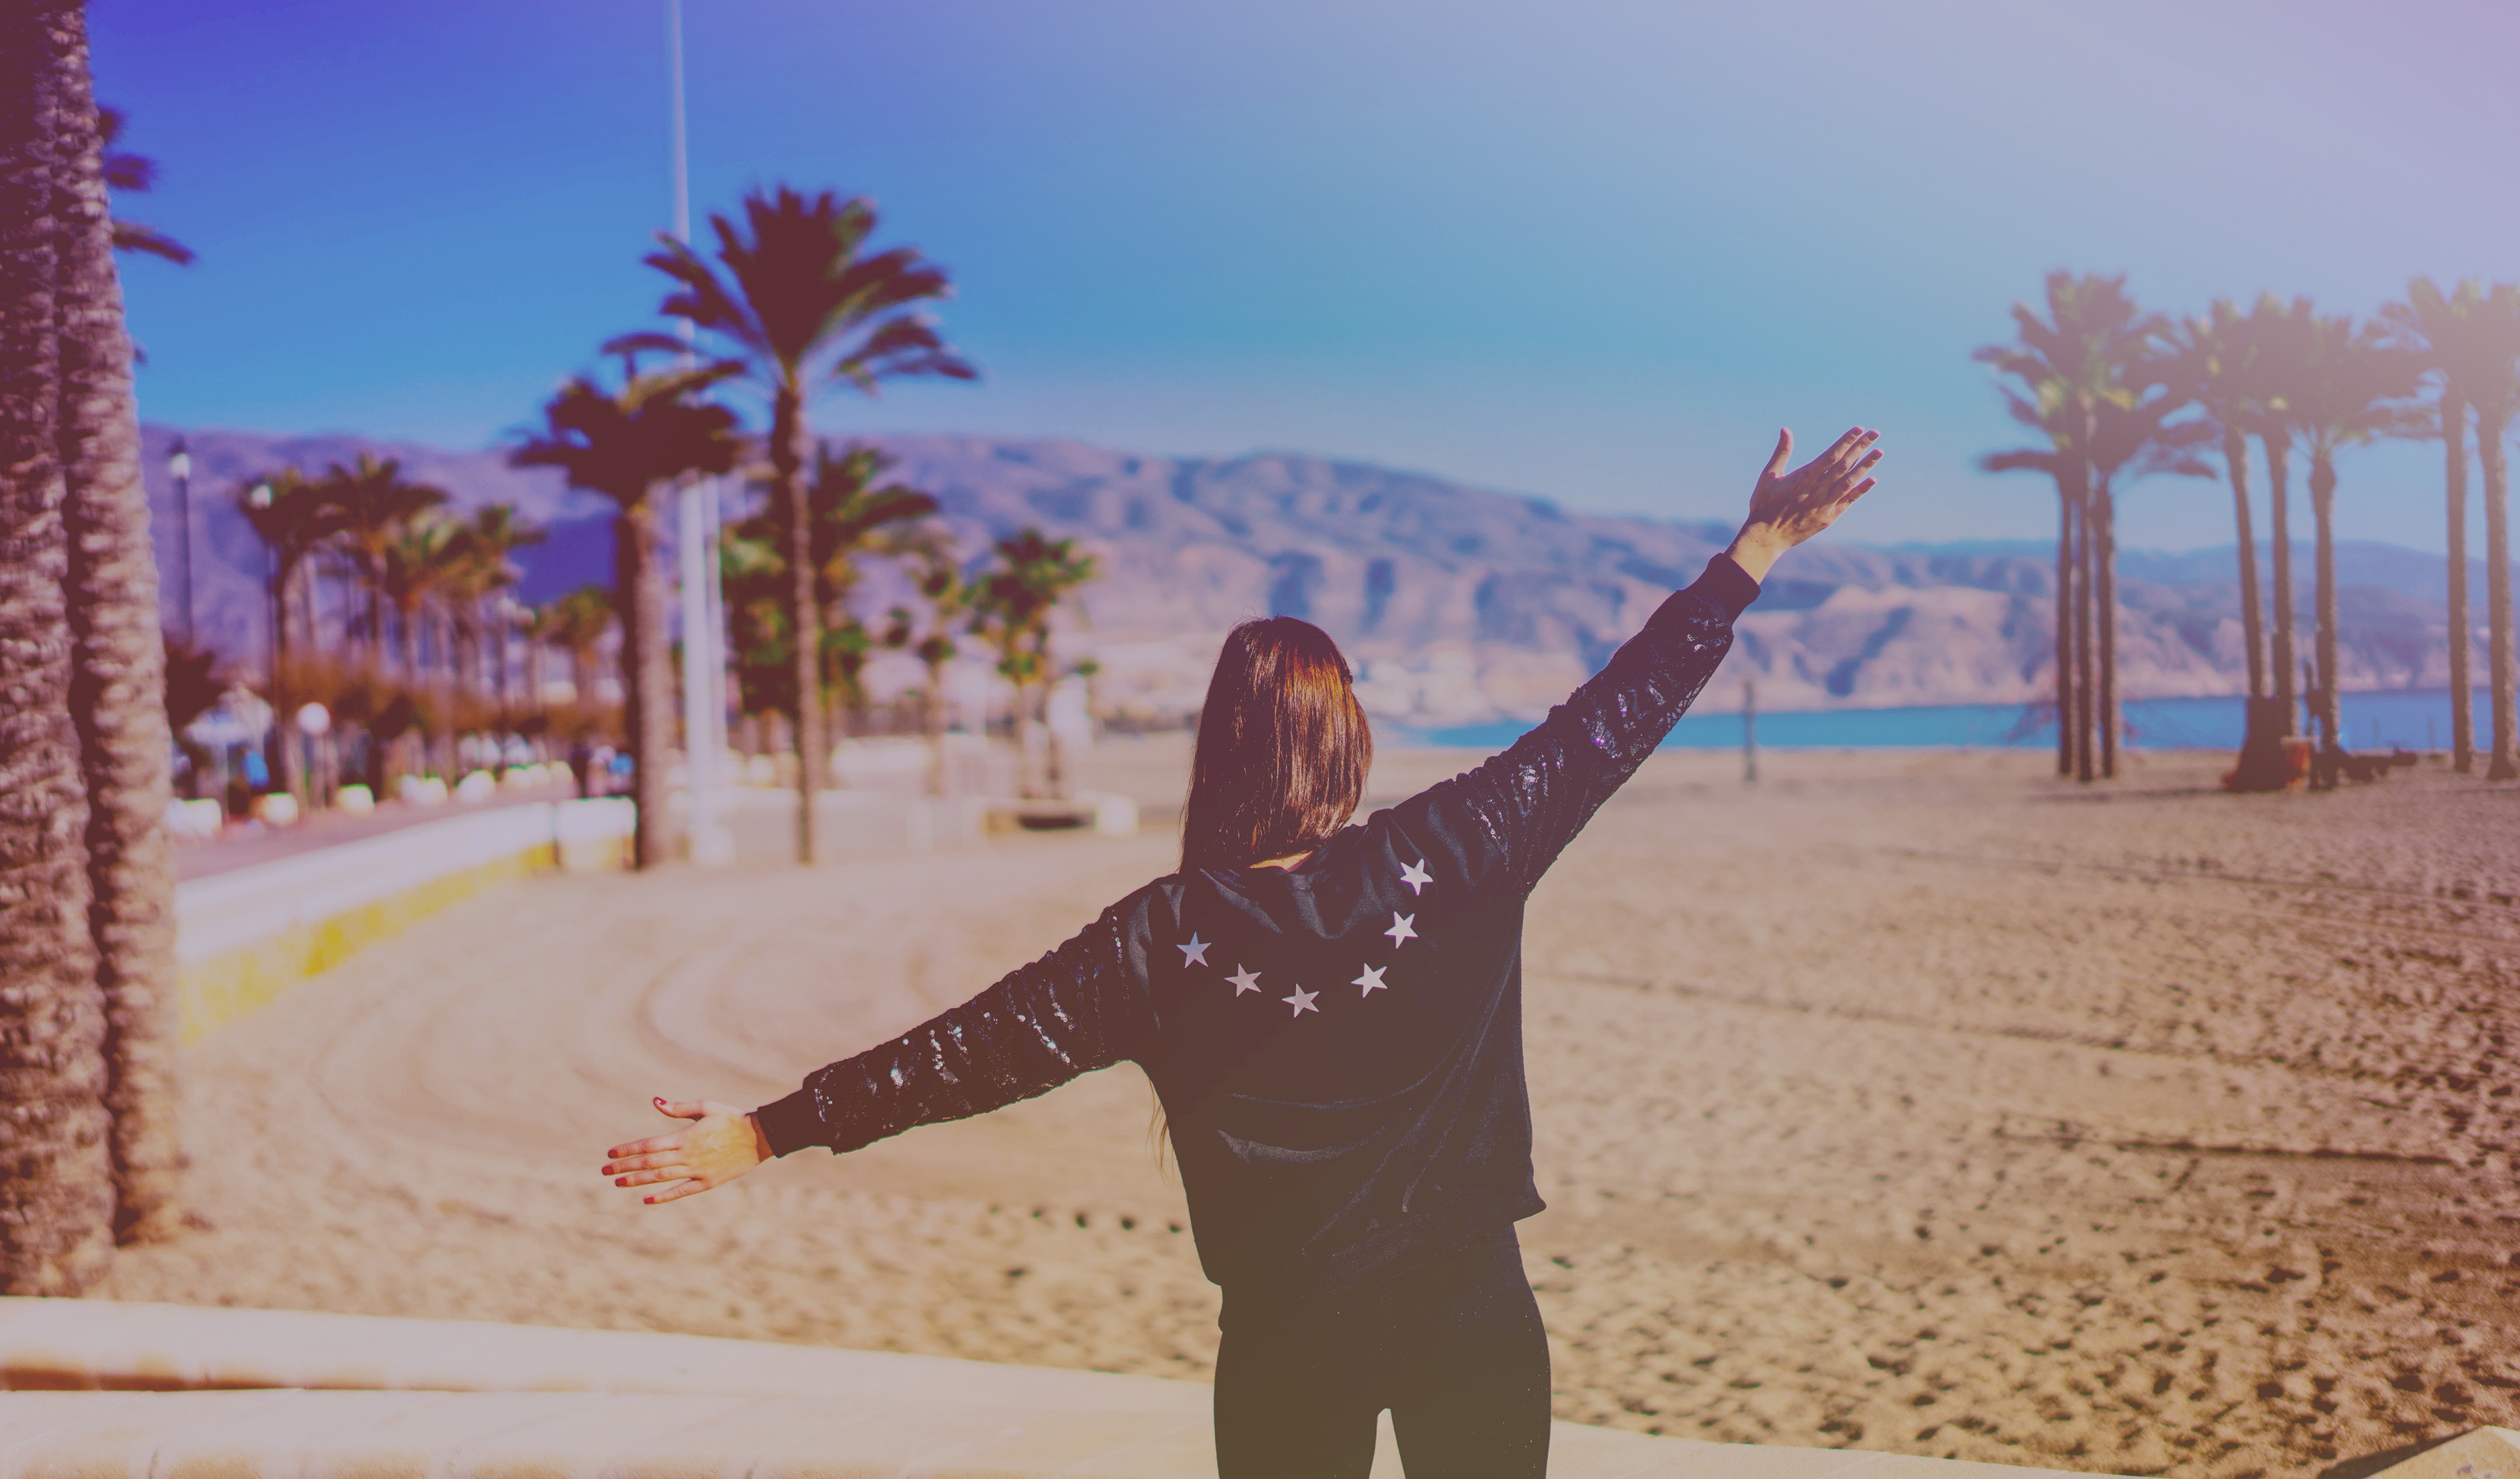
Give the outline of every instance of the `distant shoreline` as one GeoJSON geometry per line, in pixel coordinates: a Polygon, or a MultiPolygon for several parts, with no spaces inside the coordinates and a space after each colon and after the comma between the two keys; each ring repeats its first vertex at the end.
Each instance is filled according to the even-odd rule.
{"type": "MultiPolygon", "coordinates": [[[[2036,749],[2055,745],[2055,723],[2023,704],[1962,704],[1879,708],[1761,712],[1757,717],[1758,743],[1762,749],[2036,749]]],[[[2348,692],[2340,696],[2340,721],[2348,748],[2447,750],[2452,736],[2449,689],[2348,692]]],[[[2245,718],[2240,695],[2130,699],[2124,705],[2129,748],[2151,750],[2236,750],[2245,718]]],[[[1530,727],[1522,721],[1442,727],[1390,726],[1394,740],[1436,747],[1492,750],[1505,746],[1530,727]]],[[[1742,716],[1736,712],[1695,712],[1683,719],[1661,747],[1668,749],[1737,749],[1744,743],[1742,716]]],[[[2491,738],[2488,691],[2478,689],[2472,714],[2481,747],[2491,738]]]]}

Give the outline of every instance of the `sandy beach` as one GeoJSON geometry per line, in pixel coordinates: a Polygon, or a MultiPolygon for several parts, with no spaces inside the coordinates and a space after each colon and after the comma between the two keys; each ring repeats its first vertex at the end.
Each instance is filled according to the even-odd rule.
{"type": "MultiPolygon", "coordinates": [[[[1522,1225],[1526,1263],[1552,1334],[1559,1417],[1707,1439],[1876,1449],[2121,1473],[2292,1475],[2481,1423],[2520,1424],[2520,1190],[2512,1183],[2514,986],[2520,959],[2520,792],[2425,769],[2332,796],[2226,797],[2211,787],[2222,757],[2144,756],[2114,785],[2059,784],[2041,754],[1770,754],[1754,786],[1731,755],[1659,755],[1565,856],[1530,904],[1525,1011],[1544,1215],[1522,1225]]],[[[1180,1192],[1152,1152],[1146,1080],[1124,1065],[987,1119],[923,1129],[842,1160],[807,1151],[721,1191],[656,1210],[596,1175],[605,1145],[660,1127],[650,1095],[760,1101],[821,1063],[909,1027],[1063,939],[1107,902],[1168,868],[1187,747],[1174,739],[1104,744],[1086,779],[1163,805],[1141,837],[1022,836],[926,854],[858,851],[811,872],[754,859],[728,871],[538,878],[472,899],[197,1046],[188,1063],[195,1232],[119,1257],[115,1297],[674,1330],[1205,1378],[1218,1298],[1197,1271],[1180,1192]]],[[[1427,750],[1386,753],[1372,790],[1393,799],[1476,758],[1427,750]]]]}

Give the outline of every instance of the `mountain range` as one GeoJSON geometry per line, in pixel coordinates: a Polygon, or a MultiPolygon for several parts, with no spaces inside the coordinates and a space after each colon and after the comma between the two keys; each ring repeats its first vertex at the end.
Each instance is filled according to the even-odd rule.
{"type": "MultiPolygon", "coordinates": [[[[1099,657],[1104,701],[1157,715],[1195,706],[1223,631],[1243,617],[1291,613],[1323,624],[1359,664],[1361,693],[1376,715],[1432,726],[1537,714],[1601,663],[1674,586],[1688,582],[1732,533],[1724,524],[1585,514],[1554,503],[1364,464],[1283,452],[1210,459],[1137,455],[1059,440],[926,435],[875,438],[899,460],[891,476],[934,494],[966,549],[1028,524],[1080,540],[1102,563],[1062,649],[1099,657]]],[[[2051,684],[2053,549],[2016,541],[1869,548],[1830,537],[1789,555],[1739,625],[1736,649],[1707,705],[1733,708],[1749,677],[1764,710],[2039,701],[2051,684]]],[[[367,451],[401,458],[408,473],[445,488],[460,507],[506,500],[552,531],[546,544],[524,552],[522,598],[534,602],[608,574],[608,506],[543,471],[511,470],[496,451],[462,453],[345,435],[294,437],[186,427],[192,459],[196,617],[202,639],[250,661],[263,651],[262,551],[234,506],[237,490],[275,466],[317,468],[367,451]]],[[[2228,695],[2245,687],[2233,548],[2183,553],[2125,552],[2121,560],[2120,685],[2128,696],[2228,695]]],[[[2349,690],[2446,686],[2445,560],[2387,544],[2339,545],[2341,671],[2349,690]]],[[[170,613],[177,594],[177,519],[164,459],[176,429],[150,426],[143,436],[170,613]]],[[[2303,650],[2309,650],[2310,559],[2306,543],[2295,557],[2303,650]]],[[[875,579],[861,596],[878,612],[902,598],[899,586],[875,579]]],[[[908,666],[876,683],[908,681],[908,666]]]]}

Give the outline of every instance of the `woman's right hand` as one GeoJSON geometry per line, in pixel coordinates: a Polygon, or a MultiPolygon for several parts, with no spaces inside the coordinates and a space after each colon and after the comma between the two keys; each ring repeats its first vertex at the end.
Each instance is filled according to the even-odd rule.
{"type": "Polygon", "coordinates": [[[1849,430],[1823,454],[1791,472],[1784,471],[1794,446],[1790,429],[1780,429],[1778,445],[1754,489],[1748,517],[1726,554],[1755,580],[1764,580],[1778,555],[1823,531],[1876,481],[1867,475],[1883,455],[1872,447],[1879,433],[1860,427],[1849,430]]]}
{"type": "Polygon", "coordinates": [[[646,1204],[658,1204],[723,1186],[771,1157],[772,1152],[753,1113],[715,1101],[668,1101],[658,1098],[652,1101],[665,1115],[695,1122],[674,1134],[618,1144],[609,1150],[602,1174],[615,1178],[615,1186],[634,1187],[672,1182],[665,1189],[645,1196],[646,1204]]]}

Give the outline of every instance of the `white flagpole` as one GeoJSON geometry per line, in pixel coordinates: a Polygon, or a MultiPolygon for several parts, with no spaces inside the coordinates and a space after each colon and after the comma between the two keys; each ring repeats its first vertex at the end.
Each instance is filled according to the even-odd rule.
{"type": "MultiPolygon", "coordinates": [[[[690,857],[696,864],[716,865],[733,861],[732,839],[717,819],[717,786],[723,724],[724,669],[719,638],[714,517],[717,501],[713,484],[695,479],[684,487],[679,502],[679,528],[686,771],[688,776],[690,857]]],[[[666,0],[671,79],[670,101],[673,235],[687,245],[691,237],[681,0],[666,0]]],[[[681,325],[687,346],[693,342],[694,328],[687,319],[681,325]]],[[[696,356],[687,348],[686,366],[696,363],[696,356]]]]}

